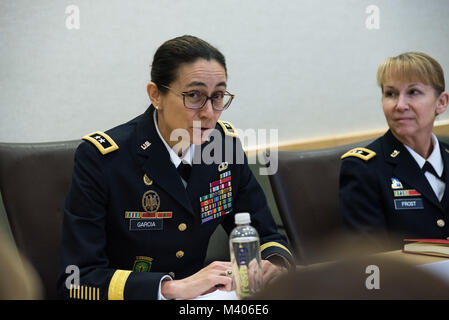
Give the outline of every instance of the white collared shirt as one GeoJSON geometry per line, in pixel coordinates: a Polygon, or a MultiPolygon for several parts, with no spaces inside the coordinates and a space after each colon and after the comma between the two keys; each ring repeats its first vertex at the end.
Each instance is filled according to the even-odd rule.
{"type": "MultiPolygon", "coordinates": [[[[440,150],[440,148],[437,137],[432,133],[432,138],[433,150],[430,156],[426,159],[425,159],[409,147],[406,145],[404,145],[409,152],[415,160],[421,169],[427,161],[432,165],[438,175],[441,176],[444,169],[444,165],[440,150]]],[[[431,173],[426,171],[424,174],[425,175],[435,194],[440,201],[442,200],[444,193],[446,184],[431,173]]]]}
{"type": "MultiPolygon", "coordinates": [[[[175,151],[169,146],[162,136],[159,130],[157,122],[157,109],[153,114],[153,118],[155,127],[158,134],[168,151],[172,162],[175,166],[177,168],[180,164],[183,161],[188,164],[192,165],[192,162],[194,150],[194,144],[191,144],[189,148],[185,153],[181,159],[175,151]]],[[[167,300],[162,294],[161,289],[161,285],[162,281],[167,280],[165,279],[173,280],[171,276],[165,275],[160,281],[158,291],[158,300],[167,300]]],[[[187,182],[182,179],[184,185],[186,188],[187,182]]]]}
{"type": "Polygon", "coordinates": [[[176,152],[170,147],[162,136],[159,130],[157,122],[157,109],[153,114],[153,118],[156,130],[160,138],[163,142],[169,153],[171,161],[175,166],[177,168],[181,162],[188,163],[186,164],[192,165],[195,144],[191,144],[189,148],[186,151],[182,158],[180,158],[176,152]]]}

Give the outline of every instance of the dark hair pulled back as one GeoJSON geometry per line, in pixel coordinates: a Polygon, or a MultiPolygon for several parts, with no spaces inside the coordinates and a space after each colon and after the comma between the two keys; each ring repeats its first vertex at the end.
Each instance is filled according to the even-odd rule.
{"type": "Polygon", "coordinates": [[[176,80],[178,70],[181,64],[188,63],[192,63],[199,59],[212,60],[216,60],[224,69],[227,74],[225,59],[222,53],[217,49],[205,41],[196,37],[188,35],[184,35],[167,41],[158,48],[154,56],[151,68],[151,81],[155,83],[160,91],[164,93],[168,90],[162,86],[169,86],[172,82],[176,80]]]}

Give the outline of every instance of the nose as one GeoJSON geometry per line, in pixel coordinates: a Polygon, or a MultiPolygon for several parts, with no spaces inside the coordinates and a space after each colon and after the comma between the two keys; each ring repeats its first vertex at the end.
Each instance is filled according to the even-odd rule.
{"type": "Polygon", "coordinates": [[[409,104],[407,96],[404,94],[400,93],[398,97],[396,105],[396,109],[400,111],[405,111],[409,109],[409,104]]]}
{"type": "Polygon", "coordinates": [[[200,113],[199,114],[201,118],[211,118],[214,114],[214,110],[212,106],[212,100],[210,99],[208,99],[202,109],[200,109],[200,113]]]}

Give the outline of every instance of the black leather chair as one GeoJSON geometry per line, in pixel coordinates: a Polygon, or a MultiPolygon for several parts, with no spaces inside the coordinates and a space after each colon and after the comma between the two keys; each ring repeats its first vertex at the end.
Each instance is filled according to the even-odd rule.
{"type": "Polygon", "coordinates": [[[338,196],[341,155],[355,146],[366,146],[371,140],[354,144],[319,150],[293,151],[278,151],[278,169],[275,174],[269,176],[274,195],[284,227],[294,251],[297,264],[310,264],[324,261],[329,259],[333,245],[332,241],[341,237],[341,224],[338,212],[338,196]]]}
{"type": "Polygon", "coordinates": [[[17,248],[33,265],[41,279],[44,287],[44,299],[56,299],[56,280],[59,270],[59,254],[60,236],[63,213],[64,199],[70,185],[73,166],[74,152],[80,141],[75,141],[44,143],[0,143],[0,189],[9,223],[17,248]]]}

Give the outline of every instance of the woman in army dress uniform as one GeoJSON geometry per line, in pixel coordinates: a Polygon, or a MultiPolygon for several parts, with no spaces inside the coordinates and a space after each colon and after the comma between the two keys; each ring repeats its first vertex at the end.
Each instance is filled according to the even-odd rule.
{"type": "Polygon", "coordinates": [[[151,81],[146,88],[152,104],[143,114],[128,122],[105,132],[95,132],[86,136],[76,152],[72,184],[65,203],[61,257],[61,275],[57,284],[62,296],[67,298],[86,299],[156,299],[193,298],[215,289],[218,284],[222,290],[231,290],[230,261],[216,261],[204,268],[204,261],[210,237],[220,223],[229,234],[234,226],[234,213],[249,212],[253,224],[260,234],[264,281],[270,281],[282,272],[293,261],[285,240],[277,231],[263,192],[249,168],[234,127],[228,122],[218,120],[223,110],[229,106],[234,96],[227,91],[227,74],[224,56],[207,42],[192,36],[183,36],[165,42],[156,52],[152,64],[151,81]],[[66,269],[79,271],[79,281],[70,273],[66,269]],[[243,154],[242,161],[235,161],[238,154],[243,154]],[[210,154],[214,161],[205,158],[203,154],[210,154]],[[202,152],[212,145],[213,152],[202,152]]]}
{"type": "Polygon", "coordinates": [[[390,246],[402,247],[404,238],[449,238],[449,191],[447,186],[449,174],[449,146],[439,140],[432,132],[435,118],[446,110],[449,100],[449,95],[445,90],[443,70],[437,61],[424,53],[409,52],[385,60],[378,69],[377,80],[382,92],[382,106],[389,128],[385,135],[364,148],[356,148],[343,155],[340,176],[340,211],[346,226],[360,234],[382,240],[390,246]]]}

